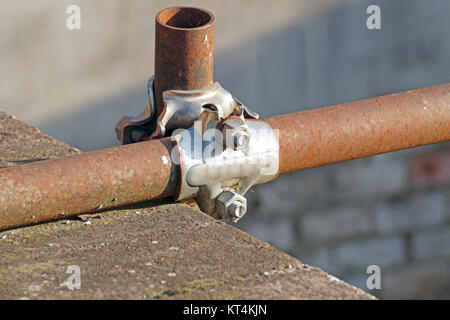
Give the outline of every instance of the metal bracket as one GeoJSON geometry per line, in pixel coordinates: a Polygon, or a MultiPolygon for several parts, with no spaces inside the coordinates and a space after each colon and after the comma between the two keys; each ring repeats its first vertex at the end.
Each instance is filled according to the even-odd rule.
{"type": "Polygon", "coordinates": [[[118,139],[124,144],[139,142],[142,136],[148,136],[152,139],[156,139],[168,136],[176,129],[183,128],[189,128],[200,116],[204,112],[211,109],[216,110],[221,120],[232,114],[249,118],[258,119],[259,115],[245,106],[235,98],[217,82],[204,89],[196,90],[168,90],[163,93],[163,99],[164,105],[160,114],[156,117],[155,99],[154,95],[153,76],[148,81],[147,89],[149,98],[148,106],[136,117],[124,116],[116,125],[116,134],[118,139]]]}
{"type": "Polygon", "coordinates": [[[217,218],[226,219],[235,222],[245,214],[247,209],[247,202],[244,195],[253,185],[265,183],[274,179],[278,175],[279,152],[278,138],[270,126],[263,121],[247,120],[242,117],[230,116],[224,120],[220,120],[219,113],[210,111],[202,114],[190,129],[181,130],[171,138],[176,142],[178,150],[178,159],[181,170],[181,183],[177,200],[195,198],[201,210],[217,218]]]}
{"type": "Polygon", "coordinates": [[[140,114],[136,116],[123,116],[118,122],[115,127],[116,135],[119,141],[123,144],[129,144],[134,142],[138,142],[140,136],[147,135],[154,131],[155,126],[152,121],[155,117],[156,111],[155,105],[154,88],[153,82],[155,78],[152,76],[147,83],[148,103],[144,110],[140,114]]]}

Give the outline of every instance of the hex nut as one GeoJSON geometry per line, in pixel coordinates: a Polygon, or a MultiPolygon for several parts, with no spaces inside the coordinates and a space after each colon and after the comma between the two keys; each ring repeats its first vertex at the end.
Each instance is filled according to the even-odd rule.
{"type": "Polygon", "coordinates": [[[248,145],[251,135],[248,126],[241,120],[236,119],[229,121],[223,126],[222,131],[224,142],[224,147],[230,147],[234,150],[240,150],[244,148],[248,145]]]}
{"type": "Polygon", "coordinates": [[[234,192],[229,190],[225,190],[217,197],[216,202],[216,212],[219,213],[222,218],[236,222],[245,215],[247,208],[247,201],[245,197],[234,192]]]}

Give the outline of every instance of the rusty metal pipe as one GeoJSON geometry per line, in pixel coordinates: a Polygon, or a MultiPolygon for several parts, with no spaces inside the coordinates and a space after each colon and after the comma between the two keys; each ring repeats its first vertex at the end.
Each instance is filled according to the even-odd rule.
{"type": "Polygon", "coordinates": [[[169,138],[127,145],[102,150],[94,151],[59,159],[48,160],[7,168],[0,169],[0,230],[54,219],[67,217],[77,214],[90,212],[172,195],[176,193],[179,179],[178,168],[171,163],[171,155],[173,144],[169,138]]]}
{"type": "MultiPolygon", "coordinates": [[[[49,160],[8,168],[0,169],[0,229],[9,228],[118,206],[177,194],[180,182],[179,166],[172,165],[172,152],[174,145],[170,138],[160,139],[86,153],[61,159],[49,160]]],[[[274,129],[278,129],[280,136],[280,174],[303,169],[422,145],[450,140],[450,84],[437,86],[323,108],[279,116],[264,120],[274,129]]]]}
{"type": "Polygon", "coordinates": [[[280,174],[343,161],[434,143],[450,140],[450,83],[441,85],[383,96],[354,102],[278,116],[265,120],[272,128],[279,130],[280,152],[280,174]]]}
{"type": "Polygon", "coordinates": [[[154,85],[157,116],[161,113],[163,106],[162,95],[164,91],[173,89],[184,90],[204,89],[213,83],[214,37],[214,15],[207,10],[193,7],[172,7],[163,10],[158,13],[156,17],[155,32],[155,58],[154,85]]]}
{"type": "MultiPolygon", "coordinates": [[[[70,157],[27,164],[0,170],[0,229],[4,229],[79,214],[177,194],[180,183],[180,168],[172,163],[172,151],[174,145],[170,138],[165,138],[85,153],[70,157]]],[[[437,86],[339,105],[279,116],[264,120],[274,129],[278,129],[280,136],[280,173],[284,173],[427,144],[450,140],[450,84],[437,86]]],[[[154,89],[157,117],[163,108],[162,92],[172,89],[186,90],[203,89],[213,83],[214,17],[208,10],[188,7],[172,7],[159,12],[156,17],[154,89]]]]}

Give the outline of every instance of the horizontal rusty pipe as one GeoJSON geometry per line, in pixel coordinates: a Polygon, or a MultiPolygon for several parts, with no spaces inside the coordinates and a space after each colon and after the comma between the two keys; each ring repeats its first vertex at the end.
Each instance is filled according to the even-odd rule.
{"type": "Polygon", "coordinates": [[[59,218],[68,217],[75,214],[90,212],[172,195],[177,191],[179,177],[178,168],[170,162],[173,144],[168,137],[163,139],[122,146],[84,153],[64,158],[48,160],[12,167],[0,169],[0,230],[13,227],[59,218]]]}
{"type": "MultiPolygon", "coordinates": [[[[170,138],[160,139],[86,153],[61,159],[49,160],[7,168],[0,169],[0,229],[9,228],[68,216],[177,194],[180,181],[179,167],[172,164],[172,150],[174,146],[170,138]]],[[[280,173],[284,173],[406,148],[450,140],[450,84],[437,86],[339,105],[279,116],[264,120],[274,129],[278,129],[280,134],[280,173]]]]}
{"type": "Polygon", "coordinates": [[[192,90],[205,88],[212,84],[213,80],[214,38],[214,15],[207,10],[193,7],[172,7],[163,10],[158,13],[156,17],[155,32],[155,58],[154,85],[157,116],[161,113],[163,106],[162,95],[164,91],[173,89],[182,90],[192,90]]]}
{"type": "Polygon", "coordinates": [[[434,143],[450,140],[450,83],[441,85],[383,96],[354,102],[278,116],[265,120],[272,128],[279,130],[280,152],[279,174],[333,163],[434,143]]]}

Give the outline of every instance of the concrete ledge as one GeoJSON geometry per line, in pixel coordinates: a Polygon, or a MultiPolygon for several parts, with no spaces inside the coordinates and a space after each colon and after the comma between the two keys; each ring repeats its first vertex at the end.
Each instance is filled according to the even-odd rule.
{"type": "MultiPolygon", "coordinates": [[[[68,219],[22,228],[0,232],[0,299],[237,299],[374,299],[374,297],[327,274],[319,269],[303,264],[298,260],[230,225],[216,220],[184,203],[152,202],[104,212],[88,217],[68,219]],[[81,273],[81,289],[70,291],[65,284],[70,275],[65,272],[70,265],[79,265],[81,273]]],[[[79,151],[46,135],[20,121],[0,112],[0,167],[9,166],[72,154],[79,151]]]]}

